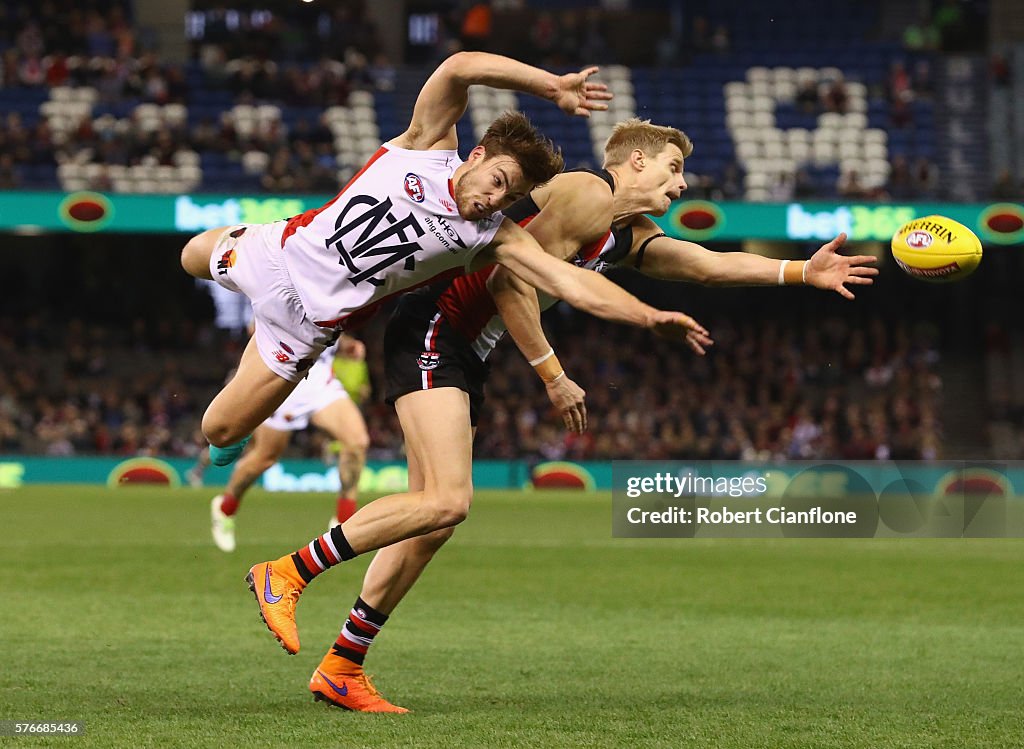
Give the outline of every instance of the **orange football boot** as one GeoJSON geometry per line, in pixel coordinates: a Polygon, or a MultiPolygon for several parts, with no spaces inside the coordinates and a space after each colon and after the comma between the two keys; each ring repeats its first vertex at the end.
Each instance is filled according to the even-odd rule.
{"type": "Polygon", "coordinates": [[[245,578],[258,603],[260,615],[266,625],[286,651],[293,655],[299,651],[300,645],[295,618],[295,609],[299,597],[305,585],[289,555],[273,561],[254,565],[245,578]]]}
{"type": "Polygon", "coordinates": [[[409,713],[408,709],[389,703],[379,692],[361,667],[328,652],[310,679],[309,688],[316,701],[324,701],[334,706],[353,711],[375,713],[409,713]]]}

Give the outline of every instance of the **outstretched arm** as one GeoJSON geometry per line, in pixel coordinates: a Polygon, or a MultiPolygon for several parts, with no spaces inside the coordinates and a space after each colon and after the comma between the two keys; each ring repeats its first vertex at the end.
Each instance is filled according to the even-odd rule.
{"type": "Polygon", "coordinates": [[[605,85],[587,80],[599,69],[593,66],[578,73],[559,76],[503,56],[480,52],[459,52],[446,59],[434,72],[424,85],[417,99],[409,128],[392,141],[399,147],[417,150],[457,148],[455,125],[467,108],[469,86],[482,85],[528,93],[551,101],[569,115],[589,116],[590,111],[607,109],[606,101],[612,98],[605,85]]]}
{"type": "Polygon", "coordinates": [[[527,283],[582,310],[604,319],[650,329],[668,337],[684,339],[694,351],[704,354],[704,347],[712,343],[707,331],[691,317],[682,313],[658,310],[644,303],[600,274],[579,268],[545,253],[530,234],[509,219],[505,219],[491,246],[477,255],[476,264],[496,262],[505,266],[527,283]]]}
{"type": "Polygon", "coordinates": [[[649,218],[641,217],[634,225],[634,241],[630,256],[622,264],[637,268],[644,274],[661,279],[691,281],[707,285],[809,285],[821,289],[835,291],[851,301],[855,296],[845,285],[871,285],[879,270],[870,266],[877,261],[873,256],[845,256],[837,254],[847,239],[844,233],[824,245],[807,261],[783,261],[743,252],[720,253],[711,251],[696,243],[660,236],[660,230],[649,218]]]}
{"type": "Polygon", "coordinates": [[[580,434],[587,429],[587,416],[584,390],[567,376],[544,332],[540,320],[540,310],[536,290],[500,264],[494,270],[488,280],[488,289],[494,299],[498,312],[517,347],[544,382],[547,394],[552,404],[561,414],[566,428],[580,434]]]}

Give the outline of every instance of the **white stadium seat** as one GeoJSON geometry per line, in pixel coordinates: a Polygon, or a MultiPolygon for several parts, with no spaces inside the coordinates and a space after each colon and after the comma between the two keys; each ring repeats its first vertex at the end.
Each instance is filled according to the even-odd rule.
{"type": "Polygon", "coordinates": [[[772,72],[767,67],[759,66],[748,68],[746,75],[747,80],[751,83],[758,82],[766,82],[772,80],[772,72]]]}

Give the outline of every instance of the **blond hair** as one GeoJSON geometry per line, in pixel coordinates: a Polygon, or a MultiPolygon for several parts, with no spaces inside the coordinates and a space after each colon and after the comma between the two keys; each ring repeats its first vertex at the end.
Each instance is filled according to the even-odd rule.
{"type": "Polygon", "coordinates": [[[605,145],[605,167],[614,166],[625,162],[636,148],[651,157],[658,155],[669,144],[677,146],[685,159],[693,152],[693,144],[689,137],[681,130],[668,126],[653,125],[649,120],[644,120],[634,117],[618,123],[614,127],[605,145]]]}

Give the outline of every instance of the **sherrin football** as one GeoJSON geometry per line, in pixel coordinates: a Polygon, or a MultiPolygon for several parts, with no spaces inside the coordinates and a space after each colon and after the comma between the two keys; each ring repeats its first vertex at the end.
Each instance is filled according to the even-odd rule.
{"type": "Polygon", "coordinates": [[[898,265],[908,274],[919,279],[932,282],[950,282],[962,280],[976,269],[982,259],[982,247],[978,238],[970,229],[958,222],[942,216],[933,215],[913,220],[905,224],[894,234],[891,244],[892,253],[898,265]]]}

